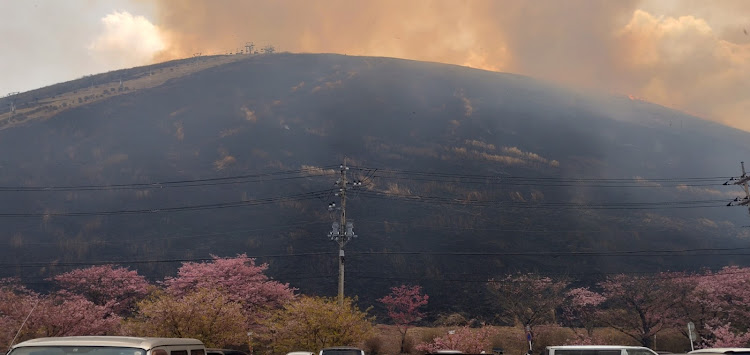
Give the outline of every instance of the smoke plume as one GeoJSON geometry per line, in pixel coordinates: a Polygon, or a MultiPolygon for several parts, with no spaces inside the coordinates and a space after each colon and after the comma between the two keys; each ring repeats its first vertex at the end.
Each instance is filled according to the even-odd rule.
{"type": "Polygon", "coordinates": [[[162,51],[165,47],[158,28],[142,16],[134,16],[127,12],[123,11],[109,14],[101,19],[103,30],[88,46],[89,53],[98,62],[117,67],[123,67],[146,64],[151,61],[155,53],[162,51]]]}
{"type": "Polygon", "coordinates": [[[354,55],[386,56],[456,64],[497,71],[513,72],[580,87],[639,97],[750,131],[750,123],[742,117],[750,108],[750,37],[744,34],[742,21],[747,21],[750,32],[750,21],[736,14],[748,13],[748,1],[732,1],[708,4],[701,1],[670,2],[629,0],[604,2],[576,1],[415,0],[411,1],[388,0],[368,1],[329,0],[323,1],[288,0],[262,1],[156,0],[156,21],[168,45],[158,59],[185,57],[195,53],[222,54],[243,49],[246,42],[253,42],[256,46],[273,45],[279,50],[294,52],[329,52],[354,55]]]}

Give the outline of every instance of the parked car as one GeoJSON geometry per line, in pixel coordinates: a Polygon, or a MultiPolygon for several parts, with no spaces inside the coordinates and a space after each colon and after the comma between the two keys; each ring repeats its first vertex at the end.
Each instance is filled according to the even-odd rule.
{"type": "Polygon", "coordinates": [[[204,345],[200,340],[187,338],[153,338],[110,336],[72,336],[68,337],[58,337],[38,338],[22,342],[13,346],[7,355],[73,355],[85,353],[87,355],[206,355],[206,350],[204,345]]]}
{"type": "Polygon", "coordinates": [[[659,355],[651,349],[645,347],[635,346],[603,345],[577,345],[573,346],[548,346],[545,350],[545,355],[659,355]]]}
{"type": "Polygon", "coordinates": [[[293,351],[295,352],[290,352],[285,355],[315,355],[315,353],[314,352],[302,351],[293,351]]]}
{"type": "Polygon", "coordinates": [[[708,348],[702,349],[692,351],[687,354],[711,355],[720,355],[724,354],[741,355],[750,355],[750,348],[708,348]]]}
{"type": "Polygon", "coordinates": [[[320,350],[319,355],[365,355],[364,351],[358,348],[352,347],[331,347],[320,350]]]}

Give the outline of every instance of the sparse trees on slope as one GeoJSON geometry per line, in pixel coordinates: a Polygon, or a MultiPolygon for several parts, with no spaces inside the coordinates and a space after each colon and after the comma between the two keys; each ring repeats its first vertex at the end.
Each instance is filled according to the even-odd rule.
{"type": "Polygon", "coordinates": [[[240,303],[231,300],[224,294],[214,289],[200,289],[191,293],[181,296],[160,292],[138,303],[139,313],[135,318],[127,321],[125,325],[125,332],[131,335],[140,336],[175,337],[190,337],[200,339],[209,347],[223,347],[229,345],[238,345],[246,342],[247,320],[244,315],[240,303]]]}
{"type": "Polygon", "coordinates": [[[367,316],[367,310],[363,311],[356,307],[352,299],[346,298],[343,306],[339,306],[337,300],[328,298],[302,296],[284,306],[282,310],[275,312],[273,316],[265,321],[267,332],[262,335],[262,340],[273,353],[284,353],[290,351],[303,349],[313,351],[331,346],[348,345],[357,345],[363,342],[372,334],[374,317],[367,316]]]}
{"type": "Polygon", "coordinates": [[[103,265],[79,269],[58,275],[52,278],[61,288],[65,292],[81,296],[99,306],[105,306],[121,316],[131,315],[136,303],[144,298],[149,292],[149,284],[144,277],[133,270],[109,265],[103,265]]]}
{"type": "Polygon", "coordinates": [[[392,287],[390,294],[378,300],[385,305],[388,311],[388,316],[392,319],[401,335],[400,353],[404,353],[405,341],[408,328],[414,323],[420,320],[424,315],[419,309],[427,304],[429,296],[422,293],[421,286],[409,286],[403,285],[398,287],[392,287]]]}

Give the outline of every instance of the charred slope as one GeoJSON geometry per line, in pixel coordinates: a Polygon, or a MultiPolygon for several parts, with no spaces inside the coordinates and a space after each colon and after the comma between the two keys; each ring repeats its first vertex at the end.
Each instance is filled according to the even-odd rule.
{"type": "MultiPolygon", "coordinates": [[[[535,252],[649,250],[740,246],[747,211],[722,207],[738,190],[716,186],[717,179],[690,181],[675,178],[731,176],[748,148],[748,134],[640,101],[578,93],[524,77],[439,64],[392,59],[325,55],[282,54],[254,56],[171,78],[163,84],[130,91],[66,109],[47,118],[24,121],[0,131],[2,186],[76,186],[72,189],[4,190],[2,273],[35,281],[79,262],[183,259],[242,253],[265,255],[272,275],[307,292],[333,295],[336,275],[335,244],[326,238],[332,218],[326,210],[337,165],[345,158],[353,165],[352,175],[366,180],[366,189],[352,195],[347,213],[355,221],[358,238],[348,245],[347,291],[370,303],[388,287],[403,283],[424,284],[434,306],[447,311],[481,303],[486,278],[509,272],[532,270],[590,280],[608,272],[701,268],[743,262],[742,256],[549,256],[535,252]],[[178,181],[299,170],[295,173],[249,176],[242,180],[215,180],[210,184],[147,185],[153,182],[178,181]],[[113,184],[148,184],[140,186],[85,188],[113,184]],[[510,255],[456,255],[455,253],[517,253],[510,255]],[[416,175],[406,171],[438,173],[416,175]]],[[[154,279],[174,271],[178,263],[130,264],[154,279]]],[[[48,91],[63,96],[64,87],[52,87],[48,91]]]]}

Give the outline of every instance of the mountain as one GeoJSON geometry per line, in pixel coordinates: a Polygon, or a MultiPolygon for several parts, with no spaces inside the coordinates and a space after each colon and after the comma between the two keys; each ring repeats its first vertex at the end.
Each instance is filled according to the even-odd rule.
{"type": "Polygon", "coordinates": [[[96,75],[0,99],[4,111],[0,116],[0,182],[4,202],[0,208],[3,225],[0,274],[39,284],[51,274],[102,261],[131,266],[154,280],[175,272],[179,261],[245,253],[269,264],[269,274],[308,293],[335,295],[338,246],[327,237],[335,214],[327,211],[328,204],[339,200],[332,192],[343,161],[349,166],[348,179],[364,181],[362,187],[348,191],[347,214],[358,236],[347,245],[347,292],[369,305],[400,283],[420,283],[431,296],[431,306],[444,312],[480,309],[486,305],[485,280],[512,272],[535,271],[589,282],[609,273],[696,269],[746,263],[741,252],[702,251],[679,253],[659,251],[710,248],[743,248],[748,237],[746,209],[724,206],[742,191],[735,186],[720,186],[727,176],[739,175],[739,164],[750,147],[750,134],[636,99],[569,89],[527,77],[442,64],[385,58],[283,53],[279,54],[199,57],[96,75]]]}

